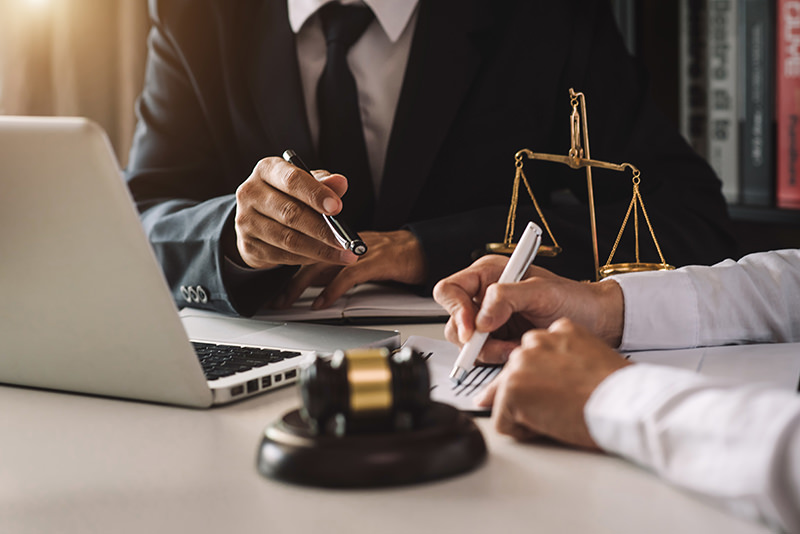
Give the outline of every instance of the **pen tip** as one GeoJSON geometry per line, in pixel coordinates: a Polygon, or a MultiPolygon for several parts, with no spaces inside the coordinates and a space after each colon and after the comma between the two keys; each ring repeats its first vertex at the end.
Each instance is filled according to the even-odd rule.
{"type": "Polygon", "coordinates": [[[455,367],[451,372],[449,376],[450,380],[456,385],[460,385],[463,381],[467,373],[465,370],[459,367],[455,367]]]}

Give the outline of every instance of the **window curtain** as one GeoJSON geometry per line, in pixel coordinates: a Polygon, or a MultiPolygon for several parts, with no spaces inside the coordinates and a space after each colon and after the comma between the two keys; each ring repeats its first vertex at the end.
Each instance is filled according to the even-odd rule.
{"type": "Polygon", "coordinates": [[[96,121],[105,129],[122,165],[125,165],[135,124],[134,105],[142,86],[146,53],[146,39],[149,26],[146,0],[0,0],[0,115],[41,115],[84,116],[96,121]]]}

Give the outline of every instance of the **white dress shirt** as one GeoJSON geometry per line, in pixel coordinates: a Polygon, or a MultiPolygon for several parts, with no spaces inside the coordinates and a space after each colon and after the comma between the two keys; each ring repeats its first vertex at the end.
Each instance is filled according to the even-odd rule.
{"type": "MultiPolygon", "coordinates": [[[[380,189],[389,138],[402,85],[416,21],[417,0],[341,0],[341,4],[367,4],[376,16],[359,40],[354,43],[348,53],[348,63],[356,81],[361,116],[371,175],[376,194],[380,189]]],[[[315,15],[319,8],[333,0],[287,0],[289,23],[296,36],[297,53],[307,115],[313,144],[318,147],[319,122],[316,98],[317,86],[326,62],[326,45],[320,18],[315,15]]],[[[257,270],[238,265],[226,256],[225,267],[227,279],[241,279],[257,270]]]]}
{"type": "MultiPolygon", "coordinates": [[[[645,466],[671,482],[699,494],[741,516],[760,521],[779,531],[800,532],[800,395],[760,384],[746,384],[701,376],[693,372],[639,363],[611,374],[594,392],[584,410],[590,433],[600,447],[645,466]]],[[[737,262],[727,260],[712,267],[689,266],[673,272],[633,273],[615,277],[624,294],[625,318],[621,349],[668,348],[764,341],[800,341],[800,249],[750,255],[737,262]]]]}
{"type": "MultiPolygon", "coordinates": [[[[359,40],[354,43],[348,54],[348,64],[356,81],[360,111],[371,174],[376,192],[380,188],[387,148],[402,85],[416,22],[417,0],[342,0],[343,4],[367,4],[376,16],[359,40]]],[[[318,144],[319,123],[316,99],[317,85],[326,61],[326,45],[320,19],[315,15],[319,8],[332,0],[287,0],[290,25],[296,36],[297,52],[306,107],[313,143],[318,144]]]]}

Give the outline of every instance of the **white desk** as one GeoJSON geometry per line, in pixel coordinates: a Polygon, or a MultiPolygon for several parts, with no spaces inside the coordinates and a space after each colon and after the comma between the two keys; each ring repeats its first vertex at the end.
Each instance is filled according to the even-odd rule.
{"type": "MultiPolygon", "coordinates": [[[[477,420],[490,449],[488,463],[466,475],[422,485],[376,490],[326,490],[289,485],[262,478],[255,468],[256,452],[264,426],[300,403],[294,388],[288,388],[225,407],[203,411],[0,386],[0,532],[12,534],[45,533],[342,533],[498,532],[663,533],[724,532],[728,534],[764,532],[763,528],[732,517],[659,481],[656,477],[616,458],[549,445],[521,444],[495,433],[486,419],[477,420]]],[[[440,337],[442,325],[397,326],[403,333],[440,337]]]]}

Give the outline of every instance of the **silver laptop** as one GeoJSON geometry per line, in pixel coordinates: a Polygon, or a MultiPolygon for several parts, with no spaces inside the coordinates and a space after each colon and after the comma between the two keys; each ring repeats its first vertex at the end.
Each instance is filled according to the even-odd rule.
{"type": "Polygon", "coordinates": [[[398,332],[335,326],[256,321],[185,310],[182,321],[140,222],[106,135],[96,124],[81,118],[0,117],[0,347],[0,383],[44,388],[197,407],[230,402],[294,382],[301,359],[315,353],[364,346],[399,346],[398,332]],[[222,364],[201,364],[186,329],[207,346],[223,343],[252,348],[249,355],[233,355],[237,365],[226,365],[224,353],[238,350],[220,347],[203,348],[222,364]]]}

